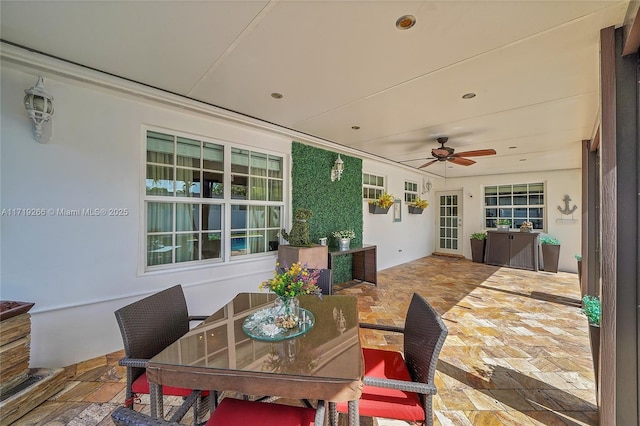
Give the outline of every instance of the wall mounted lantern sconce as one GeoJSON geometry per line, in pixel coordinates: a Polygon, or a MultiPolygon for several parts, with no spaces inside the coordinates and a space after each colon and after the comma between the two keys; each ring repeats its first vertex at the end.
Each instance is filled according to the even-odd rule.
{"type": "Polygon", "coordinates": [[[33,135],[34,133],[34,139],[40,143],[47,143],[51,137],[52,129],[52,124],[51,120],[54,110],[52,101],[53,97],[47,93],[44,87],[43,77],[39,76],[36,84],[30,88],[25,90],[24,104],[29,116],[34,121],[33,135]]]}
{"type": "Polygon", "coordinates": [[[432,187],[432,183],[429,178],[424,184],[424,188],[422,192],[424,195],[424,193],[428,193],[431,191],[432,187]]]}
{"type": "Polygon", "coordinates": [[[337,180],[340,181],[341,179],[342,174],[344,170],[344,163],[339,154],[337,159],[335,161],[333,166],[331,170],[331,180],[332,182],[337,180]]]}

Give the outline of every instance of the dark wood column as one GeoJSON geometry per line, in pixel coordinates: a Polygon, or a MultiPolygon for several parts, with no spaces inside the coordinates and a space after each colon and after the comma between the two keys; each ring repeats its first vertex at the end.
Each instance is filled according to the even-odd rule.
{"type": "Polygon", "coordinates": [[[639,401],[639,289],[640,277],[638,271],[639,258],[638,209],[639,180],[638,165],[640,161],[638,145],[638,139],[640,131],[638,97],[638,52],[623,57],[623,30],[611,27],[601,30],[601,79],[602,101],[601,143],[602,255],[602,312],[600,358],[600,425],[638,425],[639,401]]]}

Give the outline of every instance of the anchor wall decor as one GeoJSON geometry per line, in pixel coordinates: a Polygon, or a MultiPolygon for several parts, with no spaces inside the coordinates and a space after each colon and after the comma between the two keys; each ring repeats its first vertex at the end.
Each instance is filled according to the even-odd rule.
{"type": "Polygon", "coordinates": [[[572,200],[567,193],[563,198],[564,204],[564,209],[559,206],[557,206],[558,209],[561,213],[565,215],[569,215],[573,213],[577,209],[577,205],[573,205],[570,209],[569,205],[572,200]]]}

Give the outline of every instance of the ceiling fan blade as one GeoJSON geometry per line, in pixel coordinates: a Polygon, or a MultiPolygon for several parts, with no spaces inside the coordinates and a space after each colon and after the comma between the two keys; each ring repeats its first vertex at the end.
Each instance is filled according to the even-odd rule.
{"type": "Polygon", "coordinates": [[[476,163],[475,161],[460,157],[451,157],[446,160],[448,161],[459,165],[468,166],[476,163]]]}
{"type": "Polygon", "coordinates": [[[417,168],[423,168],[428,166],[438,161],[437,159],[435,160],[433,160],[422,165],[417,168]]]}
{"type": "Polygon", "coordinates": [[[491,155],[495,155],[496,151],[493,149],[483,149],[481,150],[477,150],[461,152],[457,153],[452,156],[456,157],[474,157],[491,155]]]}

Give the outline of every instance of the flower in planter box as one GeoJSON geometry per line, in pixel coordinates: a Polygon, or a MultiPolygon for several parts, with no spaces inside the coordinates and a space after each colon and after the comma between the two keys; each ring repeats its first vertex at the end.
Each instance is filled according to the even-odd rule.
{"type": "Polygon", "coordinates": [[[374,200],[370,200],[369,203],[386,209],[391,207],[394,203],[394,196],[391,194],[384,192],[378,199],[374,200]]]}
{"type": "Polygon", "coordinates": [[[418,197],[413,202],[409,204],[409,206],[421,209],[423,209],[427,208],[428,204],[429,204],[427,200],[422,199],[418,197]]]}

